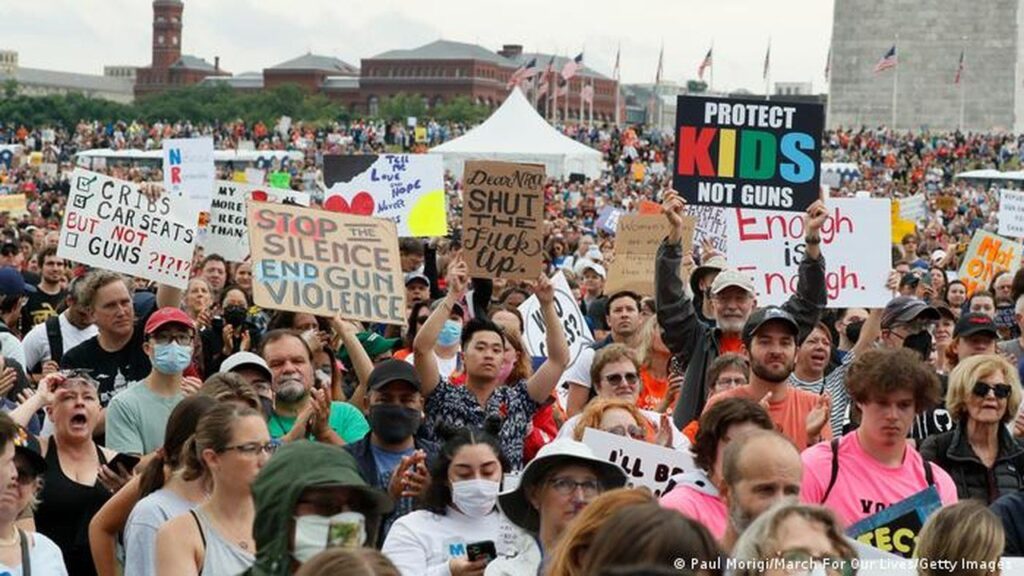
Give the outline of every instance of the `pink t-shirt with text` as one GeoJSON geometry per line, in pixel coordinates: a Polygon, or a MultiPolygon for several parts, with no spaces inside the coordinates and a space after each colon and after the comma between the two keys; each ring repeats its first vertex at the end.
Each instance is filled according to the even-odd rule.
{"type": "MultiPolygon", "coordinates": [[[[853,431],[840,438],[838,453],[839,467],[836,481],[826,501],[822,502],[831,477],[832,455],[830,442],[823,442],[806,449],[802,454],[804,470],[801,491],[801,500],[809,504],[823,504],[832,509],[846,527],[851,525],[926,488],[927,484],[922,456],[912,447],[907,445],[902,465],[898,467],[887,467],[868,455],[861,446],[857,432],[853,431]]],[[[948,473],[935,464],[931,463],[933,479],[943,506],[956,503],[958,499],[955,485],[948,473]]]]}
{"type": "Polygon", "coordinates": [[[660,499],[660,504],[663,508],[675,510],[685,516],[702,524],[709,530],[716,540],[721,540],[725,534],[727,526],[727,509],[725,503],[718,497],[700,491],[693,487],[686,485],[679,485],[660,499]]]}

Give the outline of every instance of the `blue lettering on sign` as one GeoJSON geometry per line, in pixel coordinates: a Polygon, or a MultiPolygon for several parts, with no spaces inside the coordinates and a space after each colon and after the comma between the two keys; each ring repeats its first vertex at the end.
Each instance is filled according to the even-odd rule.
{"type": "Polygon", "coordinates": [[[181,150],[176,148],[169,149],[169,161],[171,165],[176,165],[182,163],[181,150]]]}
{"type": "Polygon", "coordinates": [[[455,543],[453,544],[449,544],[449,557],[461,557],[466,556],[466,551],[464,543],[455,543]]]}

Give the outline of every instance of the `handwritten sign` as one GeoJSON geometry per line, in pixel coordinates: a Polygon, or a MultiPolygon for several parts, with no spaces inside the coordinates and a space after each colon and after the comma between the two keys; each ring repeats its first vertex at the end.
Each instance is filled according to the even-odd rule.
{"type": "Polygon", "coordinates": [[[998,233],[1003,236],[1010,238],[1020,238],[1024,237],[1024,192],[1020,192],[1004,189],[1000,191],[998,219],[999,224],[998,233]]]}
{"type": "Polygon", "coordinates": [[[916,538],[928,517],[942,506],[937,489],[931,486],[854,524],[847,529],[847,535],[863,543],[884,551],[906,558],[912,557],[916,545],[916,538]]]}
{"type": "Polygon", "coordinates": [[[154,202],[145,197],[135,184],[77,168],[70,178],[70,191],[59,238],[58,255],[73,261],[146,279],[185,289],[190,275],[198,217],[189,198],[167,193],[154,202]]]}
{"type": "MultiPolygon", "coordinates": [[[[826,286],[829,307],[883,307],[892,297],[885,286],[890,267],[888,258],[878,258],[889,253],[889,239],[877,231],[889,228],[890,207],[887,199],[842,199],[834,198],[827,201],[829,214],[821,230],[821,250],[827,259],[826,286]]],[[[729,264],[752,275],[759,305],[781,305],[796,291],[799,266],[806,248],[803,215],[770,211],[737,209],[730,212],[728,223],[729,264]]]]}
{"type": "MultiPolygon", "coordinates": [[[[555,306],[570,352],[570,368],[583,349],[593,343],[593,338],[586,320],[575,299],[563,272],[559,271],[551,279],[555,294],[555,306]]],[[[526,324],[524,336],[527,350],[532,357],[547,358],[546,341],[546,330],[539,300],[536,295],[532,295],[517,308],[526,324]]]]}
{"type": "Polygon", "coordinates": [[[727,255],[727,228],[726,209],[714,206],[687,205],[685,209],[687,214],[694,217],[695,221],[693,242],[698,245],[707,242],[723,255],[727,255]]]}
{"type": "Polygon", "coordinates": [[[660,497],[671,477],[687,471],[697,470],[689,451],[677,450],[587,427],[584,432],[583,443],[590,447],[596,456],[619,466],[626,472],[628,487],[645,487],[651,490],[655,497],[660,497]]]}
{"type": "Polygon", "coordinates": [[[252,202],[247,207],[252,255],[254,303],[264,308],[331,316],[340,313],[343,317],[355,320],[396,324],[405,323],[405,294],[398,247],[398,236],[394,223],[379,219],[326,212],[303,207],[252,202]]]}
{"type": "Polygon", "coordinates": [[[1020,241],[1013,241],[983,230],[977,230],[974,235],[963,258],[959,273],[960,278],[964,283],[970,296],[975,291],[987,287],[996,273],[1004,270],[1013,275],[1020,266],[1022,247],[1020,241]]]}
{"type": "Polygon", "coordinates": [[[627,212],[623,210],[612,206],[605,206],[600,212],[594,227],[609,234],[614,235],[616,231],[618,219],[627,212]]]}
{"type": "Polygon", "coordinates": [[[677,101],[674,189],[681,192],[689,204],[803,212],[820,196],[821,135],[824,127],[824,113],[822,105],[764,102],[708,97],[680,96],[677,101]]]}
{"type": "Polygon", "coordinates": [[[915,222],[903,219],[900,215],[900,206],[898,201],[892,201],[890,209],[891,229],[891,243],[895,245],[901,244],[903,237],[907,235],[916,233],[916,226],[915,222]]]}
{"type": "Polygon", "coordinates": [[[25,194],[8,194],[6,195],[0,195],[0,212],[9,212],[13,214],[20,214],[27,211],[27,202],[25,194]]]}
{"type": "Polygon", "coordinates": [[[242,262],[248,259],[250,253],[247,212],[246,206],[249,201],[258,201],[310,206],[309,194],[294,191],[269,189],[261,185],[249,185],[237,182],[217,181],[214,193],[205,236],[202,241],[206,254],[217,254],[232,262],[242,262]]]}
{"type": "Polygon", "coordinates": [[[484,161],[467,161],[464,172],[463,244],[470,275],[474,277],[496,279],[535,280],[543,270],[543,233],[545,172],[543,166],[537,165],[484,161]]]}
{"type": "MultiPolygon", "coordinates": [[[[652,296],[654,292],[654,276],[657,251],[662,241],[669,233],[670,225],[663,216],[646,214],[623,215],[619,220],[616,236],[615,257],[609,266],[605,291],[608,295],[625,289],[641,295],[652,296]]],[[[683,250],[684,254],[691,250],[694,232],[694,218],[684,215],[683,250]]]]}
{"type": "Polygon", "coordinates": [[[327,188],[324,207],[330,211],[383,218],[395,221],[400,237],[420,237],[443,236],[448,233],[446,197],[444,187],[442,158],[437,155],[386,154],[382,155],[329,155],[324,157],[324,180],[327,188]]]}
{"type": "Polygon", "coordinates": [[[898,200],[899,206],[900,217],[905,220],[916,222],[923,220],[926,216],[926,200],[924,194],[918,194],[910,197],[904,198],[898,200]]]}
{"type": "Polygon", "coordinates": [[[183,139],[164,139],[163,144],[163,157],[164,187],[170,195],[185,196],[191,200],[195,211],[208,211],[212,200],[213,185],[216,178],[216,171],[214,163],[213,140],[209,137],[183,139]]]}

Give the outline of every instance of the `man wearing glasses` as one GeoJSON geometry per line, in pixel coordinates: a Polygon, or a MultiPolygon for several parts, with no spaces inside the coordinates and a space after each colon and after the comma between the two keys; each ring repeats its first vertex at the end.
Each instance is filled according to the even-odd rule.
{"type": "Polygon", "coordinates": [[[153,369],[145,380],[125,390],[113,398],[107,408],[107,446],[120,453],[137,454],[148,454],[163,445],[165,428],[171,411],[184,398],[183,385],[197,390],[201,383],[196,378],[185,378],[183,373],[192,360],[195,331],[194,323],[186,313],[177,308],[162,308],[153,313],[146,322],[144,330],[145,338],[142,348],[150,360],[153,369]]]}

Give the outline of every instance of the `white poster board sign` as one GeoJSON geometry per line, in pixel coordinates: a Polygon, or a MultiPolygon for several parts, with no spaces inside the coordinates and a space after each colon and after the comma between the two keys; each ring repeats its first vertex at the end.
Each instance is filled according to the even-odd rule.
{"type": "Polygon", "coordinates": [[[183,196],[190,199],[196,212],[209,211],[216,174],[213,141],[211,137],[184,139],[167,139],[163,141],[163,165],[164,187],[170,196],[183,196]]]}
{"type": "Polygon", "coordinates": [[[998,234],[1005,237],[1012,238],[1024,238],[1024,192],[1020,192],[1004,189],[1000,191],[1000,196],[998,218],[999,225],[998,234]]]}
{"type": "Polygon", "coordinates": [[[608,461],[619,466],[626,472],[628,485],[632,487],[645,487],[651,490],[656,497],[660,497],[671,477],[681,473],[697,470],[691,454],[687,451],[673,449],[587,427],[584,432],[583,443],[590,447],[598,458],[608,461]]]}
{"type": "Polygon", "coordinates": [[[913,196],[899,199],[900,215],[902,219],[918,222],[926,217],[926,200],[924,194],[918,194],[913,196]]]}

